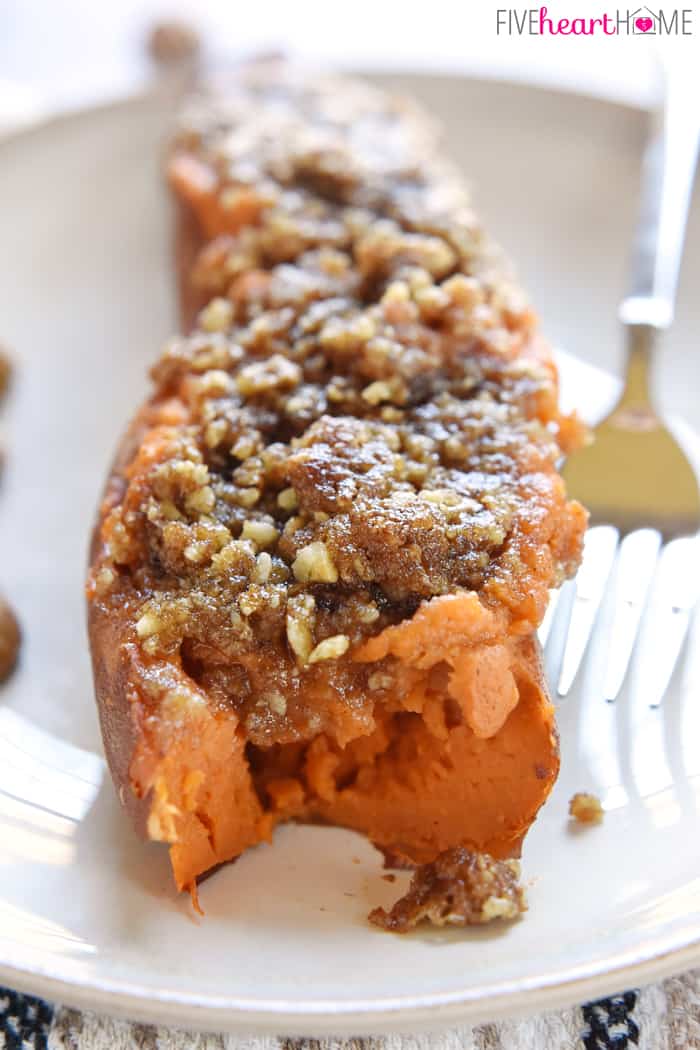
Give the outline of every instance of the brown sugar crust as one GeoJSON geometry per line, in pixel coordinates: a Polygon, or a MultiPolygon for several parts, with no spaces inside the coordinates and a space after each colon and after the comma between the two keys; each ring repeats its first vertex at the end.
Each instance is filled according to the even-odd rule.
{"type": "Polygon", "coordinates": [[[497,920],[511,920],[520,916],[527,908],[524,891],[519,883],[520,867],[518,860],[498,861],[485,854],[478,854],[459,847],[445,851],[434,862],[421,866],[414,875],[408,892],[394,904],[389,913],[380,907],[370,913],[368,920],[384,929],[404,934],[426,920],[436,926],[454,925],[458,926],[481,925],[497,920]]]}
{"type": "Polygon", "coordinates": [[[568,499],[555,465],[578,428],[558,412],[556,371],[527,303],[473,217],[461,183],[435,156],[435,131],[423,116],[362,85],[301,76],[275,65],[249,68],[232,87],[192,103],[172,151],[168,174],[180,209],[180,257],[198,257],[181,284],[186,312],[206,302],[190,335],[171,340],[152,371],[154,390],[121,445],[99,514],[88,584],[89,623],[97,694],[108,758],[122,797],[151,838],[168,841],[178,886],[191,888],[197,876],[267,836],[280,819],[317,820],[359,829],[384,849],[423,864],[456,844],[504,857],[515,853],[558,773],[557,739],[534,634],[551,588],[576,569],[586,515],[568,499]]]}

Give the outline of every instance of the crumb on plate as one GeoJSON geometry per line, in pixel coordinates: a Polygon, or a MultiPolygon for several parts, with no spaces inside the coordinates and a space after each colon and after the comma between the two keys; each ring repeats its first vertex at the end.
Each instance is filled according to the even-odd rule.
{"type": "Polygon", "coordinates": [[[604,814],[604,810],[598,797],[591,793],[579,792],[573,795],[569,802],[569,815],[580,824],[594,824],[602,822],[604,814]]]}
{"type": "Polygon", "coordinates": [[[21,635],[18,622],[10,607],[4,599],[0,596],[0,682],[4,681],[11,673],[16,663],[20,647],[21,635]]]}
{"type": "Polygon", "coordinates": [[[0,398],[4,397],[9,387],[13,370],[12,363],[9,355],[4,348],[0,345],[0,398]]]}
{"type": "Polygon", "coordinates": [[[437,926],[452,925],[463,926],[484,924],[497,919],[508,920],[515,919],[527,909],[525,894],[520,882],[520,863],[516,860],[496,860],[487,854],[471,852],[462,846],[444,852],[432,863],[423,865],[416,870],[407,893],[394,904],[389,913],[382,908],[373,909],[368,918],[371,922],[389,931],[403,933],[413,928],[425,920],[437,926]]]}

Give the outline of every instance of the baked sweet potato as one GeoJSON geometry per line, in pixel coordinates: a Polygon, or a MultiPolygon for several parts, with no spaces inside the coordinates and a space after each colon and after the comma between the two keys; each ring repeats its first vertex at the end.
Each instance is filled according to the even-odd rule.
{"type": "Polygon", "coordinates": [[[581,506],[568,501],[555,464],[577,428],[558,412],[555,369],[529,306],[475,220],[461,182],[435,151],[435,131],[425,117],[367,87],[263,66],[248,68],[235,84],[193,102],[171,151],[168,172],[178,206],[180,278],[186,335],[170,341],[153,371],[154,391],[123,440],[103,498],[92,547],[88,591],[90,642],[106,753],[121,798],[147,836],[168,843],[177,886],[194,892],[198,876],[270,835],[280,820],[320,821],[358,829],[384,850],[423,864],[458,846],[504,858],[517,855],[524,835],[550,790],[558,770],[556,734],[535,636],[551,588],[576,569],[586,519],[581,506]]]}

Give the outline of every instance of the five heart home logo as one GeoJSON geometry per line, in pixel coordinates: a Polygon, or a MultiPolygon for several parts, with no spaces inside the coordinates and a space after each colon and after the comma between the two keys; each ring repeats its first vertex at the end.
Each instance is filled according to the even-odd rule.
{"type": "Polygon", "coordinates": [[[654,10],[647,6],[630,9],[618,9],[584,17],[558,17],[545,6],[534,8],[497,8],[496,13],[496,34],[518,35],[585,36],[601,35],[610,36],[628,35],[653,36],[688,36],[694,33],[693,21],[695,12],[692,8],[660,9],[654,10]]]}

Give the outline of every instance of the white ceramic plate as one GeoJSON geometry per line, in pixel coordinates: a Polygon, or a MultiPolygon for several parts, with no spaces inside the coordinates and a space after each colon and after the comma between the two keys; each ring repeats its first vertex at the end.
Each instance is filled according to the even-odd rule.
{"type": "MultiPolygon", "coordinates": [[[[120,811],[102,764],[83,625],[82,581],[87,532],[107,462],[123,424],[146,389],[145,369],[174,323],[167,207],[158,174],[158,150],[164,122],[161,102],[137,100],[50,123],[0,146],[0,339],[13,347],[20,362],[16,386],[5,411],[10,459],[0,495],[0,582],[19,610],[26,635],[21,667],[0,696],[0,976],[4,982],[77,1005],[202,1028],[313,1034],[412,1029],[536,1010],[617,990],[700,961],[700,706],[700,647],[693,643],[660,711],[637,711],[628,691],[614,707],[596,701],[586,676],[560,710],[563,772],[552,797],[526,842],[523,871],[532,882],[530,914],[514,927],[387,936],[364,921],[370,907],[391,901],[403,884],[384,883],[378,855],[358,836],[337,830],[289,827],[202,886],[203,921],[173,891],[164,848],[138,842],[120,811]],[[582,788],[598,792],[609,809],[603,826],[576,833],[567,822],[567,800],[582,788]]],[[[597,365],[617,360],[615,310],[634,202],[642,115],[613,105],[526,88],[435,79],[404,79],[447,122],[451,147],[472,177],[483,212],[519,262],[555,340],[597,365]]],[[[678,321],[660,375],[665,405],[696,419],[700,355],[683,356],[700,319],[690,291],[700,278],[696,211],[678,321]]],[[[577,401],[590,416],[609,398],[613,381],[597,370],[564,357],[564,372],[577,401]]]]}

